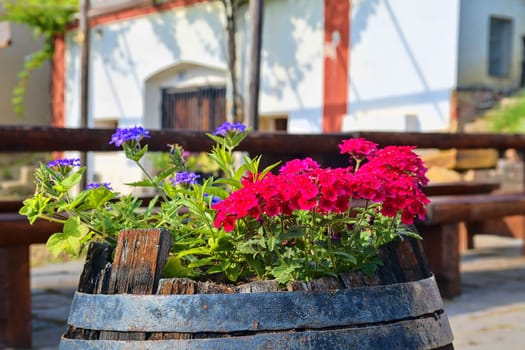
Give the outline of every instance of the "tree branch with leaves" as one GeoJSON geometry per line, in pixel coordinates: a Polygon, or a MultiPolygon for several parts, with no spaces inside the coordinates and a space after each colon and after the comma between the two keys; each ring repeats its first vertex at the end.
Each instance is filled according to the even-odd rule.
{"type": "Polygon", "coordinates": [[[54,51],[54,39],[58,36],[62,35],[66,32],[67,26],[73,18],[73,15],[78,12],[78,0],[0,0],[0,3],[4,10],[0,15],[0,20],[24,24],[30,27],[33,31],[35,37],[42,37],[44,41],[41,49],[33,53],[25,60],[23,68],[18,74],[18,81],[12,92],[13,96],[12,101],[14,111],[19,115],[23,115],[24,109],[24,98],[26,89],[31,73],[36,69],[40,67],[46,62],[52,59],[54,51]]]}

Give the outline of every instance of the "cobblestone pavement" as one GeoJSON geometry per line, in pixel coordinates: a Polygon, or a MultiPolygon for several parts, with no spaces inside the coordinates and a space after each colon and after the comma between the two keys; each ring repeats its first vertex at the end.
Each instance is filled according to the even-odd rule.
{"type": "Polygon", "coordinates": [[[521,255],[521,240],[495,237],[491,236],[477,236],[476,241],[476,249],[463,254],[462,259],[462,295],[451,300],[445,300],[445,309],[449,317],[455,339],[454,344],[456,350],[490,350],[494,349],[519,350],[525,349],[525,256],[521,255]]]}
{"type": "MultiPolygon", "coordinates": [[[[487,350],[497,349],[516,350],[525,349],[525,257],[520,255],[521,240],[479,235],[476,239],[476,249],[465,253],[462,258],[462,283],[463,292],[461,296],[452,300],[445,300],[445,307],[455,337],[454,344],[456,350],[487,350]]],[[[72,296],[77,284],[83,262],[69,262],[62,264],[51,264],[32,269],[33,333],[34,349],[57,349],[61,335],[64,331],[72,296]]]]}

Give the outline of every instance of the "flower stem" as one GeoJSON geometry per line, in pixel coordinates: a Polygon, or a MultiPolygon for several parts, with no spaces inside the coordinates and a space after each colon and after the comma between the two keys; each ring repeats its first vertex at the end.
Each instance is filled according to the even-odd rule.
{"type": "Polygon", "coordinates": [[[163,201],[168,202],[168,200],[169,200],[164,192],[164,191],[158,184],[151,176],[142,165],[139,161],[134,161],[155,188],[161,197],[162,197],[163,201]]]}

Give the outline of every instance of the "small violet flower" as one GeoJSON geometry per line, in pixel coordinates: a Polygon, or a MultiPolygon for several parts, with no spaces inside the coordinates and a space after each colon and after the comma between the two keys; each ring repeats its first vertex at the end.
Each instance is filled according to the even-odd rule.
{"type": "Polygon", "coordinates": [[[201,176],[193,172],[179,172],[175,174],[175,177],[170,179],[173,185],[181,184],[185,183],[186,184],[197,184],[197,179],[201,176]]]}
{"type": "Polygon", "coordinates": [[[218,203],[222,200],[220,197],[214,196],[210,196],[210,195],[206,193],[205,192],[204,197],[208,199],[209,198],[211,198],[210,205],[211,206],[212,206],[218,203]]]}
{"type": "Polygon", "coordinates": [[[96,189],[101,187],[102,186],[111,191],[113,190],[110,183],[106,182],[102,183],[91,183],[87,185],[86,189],[96,189]]]}
{"type": "Polygon", "coordinates": [[[115,133],[113,134],[109,143],[113,144],[117,147],[119,147],[126,142],[132,140],[139,141],[145,138],[150,138],[149,131],[141,126],[134,126],[136,127],[120,129],[122,128],[117,128],[115,133]]]}
{"type": "Polygon", "coordinates": [[[72,158],[68,159],[59,159],[48,162],[47,165],[49,167],[57,167],[61,166],[63,167],[70,166],[74,167],[75,166],[80,166],[80,159],[78,158],[72,158]]]}
{"type": "Polygon", "coordinates": [[[226,122],[219,126],[213,134],[215,135],[226,136],[229,132],[236,133],[242,133],[246,131],[246,126],[239,122],[233,124],[229,122],[226,122]]]}

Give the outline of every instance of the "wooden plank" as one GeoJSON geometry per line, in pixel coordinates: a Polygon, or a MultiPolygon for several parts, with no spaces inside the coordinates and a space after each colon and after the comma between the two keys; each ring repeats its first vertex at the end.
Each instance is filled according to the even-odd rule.
{"type": "Polygon", "coordinates": [[[60,232],[63,226],[62,224],[54,223],[43,220],[37,220],[31,225],[25,216],[17,214],[10,214],[2,213],[0,216],[0,226],[1,230],[0,237],[0,247],[46,243],[49,236],[56,232],[60,232]]]}
{"type": "MultiPolygon", "coordinates": [[[[109,294],[118,294],[122,293],[142,295],[155,293],[157,289],[161,274],[171,247],[172,239],[171,234],[165,230],[155,229],[146,229],[142,230],[134,229],[120,231],[114,258],[108,289],[109,294]]],[[[101,332],[100,339],[107,340],[142,340],[146,339],[146,334],[138,332],[134,333],[101,332]]]]}
{"type": "Polygon", "coordinates": [[[525,212],[525,194],[521,193],[514,193],[512,194],[471,195],[457,196],[438,196],[430,198],[431,202],[427,207],[427,218],[423,224],[451,223],[463,221],[480,221],[493,218],[500,218],[515,215],[523,215],[525,212]]]}
{"type": "MultiPolygon", "coordinates": [[[[80,277],[79,282],[78,291],[83,293],[98,294],[106,294],[109,286],[109,279],[111,271],[111,260],[112,248],[107,244],[96,242],[92,242],[89,247],[87,252],[83,270],[80,277]]],[[[77,328],[69,325],[64,336],[71,339],[98,339],[100,334],[100,330],[94,330],[77,328]]]]}
{"type": "Polygon", "coordinates": [[[0,292],[1,303],[0,312],[0,347],[30,348],[32,340],[31,311],[30,285],[29,272],[29,246],[23,245],[6,248],[0,248],[1,281],[0,292]]]}
{"type": "Polygon", "coordinates": [[[443,182],[431,183],[423,187],[423,192],[428,196],[458,195],[475,194],[488,194],[500,188],[500,184],[491,182],[468,182],[462,181],[460,182],[443,182]]]}
{"type": "Polygon", "coordinates": [[[456,222],[451,224],[447,224],[427,226],[419,228],[419,233],[423,238],[422,243],[431,269],[435,275],[441,293],[444,298],[451,298],[461,294],[460,271],[460,263],[458,225],[456,222]]]}
{"type": "MultiPolygon", "coordinates": [[[[239,150],[255,153],[289,154],[294,152],[309,154],[338,154],[338,145],[343,139],[362,137],[377,143],[382,146],[389,145],[412,145],[421,148],[430,148],[449,149],[453,148],[464,149],[492,148],[502,150],[510,148],[525,149],[525,135],[437,133],[360,132],[321,134],[290,134],[278,132],[270,133],[252,132],[240,146],[239,150]]],[[[17,152],[79,151],[116,151],[116,146],[108,144],[114,129],[96,129],[62,128],[42,126],[1,126],[0,131],[0,152],[8,153],[17,152]]],[[[151,139],[145,140],[151,150],[160,151],[166,150],[166,144],[173,143],[179,143],[188,150],[195,151],[209,151],[213,143],[202,131],[193,131],[169,129],[163,130],[150,130],[151,139]]]]}
{"type": "Polygon", "coordinates": [[[1,200],[0,203],[0,213],[18,213],[18,211],[22,208],[23,204],[21,200],[1,200]]]}

